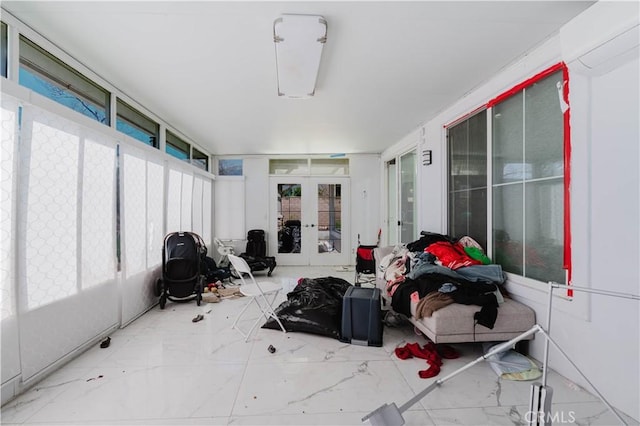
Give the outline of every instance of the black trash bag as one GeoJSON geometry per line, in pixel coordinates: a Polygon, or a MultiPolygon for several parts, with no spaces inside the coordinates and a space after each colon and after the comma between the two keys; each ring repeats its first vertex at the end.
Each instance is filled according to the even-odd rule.
{"type": "MultiPolygon", "coordinates": [[[[305,332],[340,339],[342,319],[342,301],[344,295],[351,284],[343,279],[334,277],[322,277],[320,278],[302,278],[294,290],[287,294],[287,300],[281,303],[275,310],[278,317],[288,332],[305,332]]],[[[274,319],[270,318],[261,328],[280,330],[279,325],[274,319]]]]}

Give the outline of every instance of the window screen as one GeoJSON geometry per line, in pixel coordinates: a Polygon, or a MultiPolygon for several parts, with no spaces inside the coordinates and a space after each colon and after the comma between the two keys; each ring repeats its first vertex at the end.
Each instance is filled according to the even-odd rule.
{"type": "Polygon", "coordinates": [[[447,135],[448,141],[448,168],[449,172],[448,181],[449,204],[448,221],[448,234],[455,237],[470,236],[485,248],[487,247],[487,150],[486,109],[472,117],[450,128],[447,135]]]}
{"type": "Polygon", "coordinates": [[[557,72],[525,88],[494,107],[492,119],[492,176],[494,260],[502,265],[504,270],[538,280],[565,282],[565,273],[563,266],[564,238],[564,136],[563,117],[558,96],[557,83],[562,84],[562,72],[557,72]]]}

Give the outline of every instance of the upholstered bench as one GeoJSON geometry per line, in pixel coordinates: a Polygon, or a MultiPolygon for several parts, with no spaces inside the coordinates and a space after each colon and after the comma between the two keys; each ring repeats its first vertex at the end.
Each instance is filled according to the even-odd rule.
{"type": "MultiPolygon", "coordinates": [[[[411,302],[411,315],[409,321],[434,343],[452,343],[475,342],[506,341],[511,339],[530,329],[535,323],[535,312],[529,307],[519,302],[506,297],[503,302],[499,304],[498,313],[493,329],[477,324],[473,315],[480,310],[479,306],[454,303],[439,309],[434,312],[431,317],[425,317],[418,320],[415,316],[417,302],[411,302]]],[[[390,298],[385,291],[386,283],[377,266],[376,285],[380,289],[386,305],[390,308],[390,298]]],[[[375,248],[374,253],[376,265],[380,265],[381,259],[393,251],[393,246],[375,248]]]]}

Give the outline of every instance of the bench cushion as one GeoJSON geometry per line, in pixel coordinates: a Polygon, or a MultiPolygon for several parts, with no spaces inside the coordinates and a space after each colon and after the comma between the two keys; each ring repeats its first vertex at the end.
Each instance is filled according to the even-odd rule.
{"type": "MultiPolygon", "coordinates": [[[[455,303],[442,308],[435,311],[431,317],[427,317],[417,320],[412,315],[412,322],[432,340],[436,343],[443,342],[451,343],[469,341],[497,341],[508,340],[531,328],[535,323],[535,312],[527,306],[512,299],[507,299],[499,305],[497,318],[493,330],[475,323],[474,314],[480,310],[481,306],[471,305],[466,305],[455,303]]],[[[414,316],[416,304],[412,303],[410,308],[414,316]]]]}

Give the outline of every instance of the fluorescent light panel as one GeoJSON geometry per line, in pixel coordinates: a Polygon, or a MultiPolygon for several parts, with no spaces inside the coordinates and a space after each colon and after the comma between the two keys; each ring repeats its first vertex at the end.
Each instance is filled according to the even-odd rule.
{"type": "Polygon", "coordinates": [[[317,77],[323,46],[326,41],[327,27],[326,21],[322,16],[310,15],[298,15],[286,14],[281,16],[274,21],[274,41],[275,45],[278,87],[278,96],[290,98],[307,98],[314,95],[317,77]]]}

